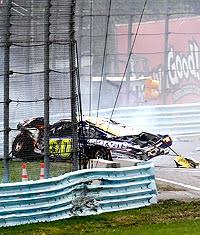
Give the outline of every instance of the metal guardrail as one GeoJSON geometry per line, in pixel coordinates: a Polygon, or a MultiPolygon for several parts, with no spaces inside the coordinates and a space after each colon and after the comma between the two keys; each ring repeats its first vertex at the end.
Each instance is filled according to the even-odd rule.
{"type": "MultiPolygon", "coordinates": [[[[200,103],[195,103],[191,104],[187,104],[167,105],[145,106],[139,106],[131,108],[129,107],[119,108],[115,109],[112,119],[131,126],[135,128],[137,132],[144,131],[151,132],[157,134],[169,134],[174,136],[181,135],[196,135],[200,134],[200,103]]],[[[99,111],[99,116],[110,118],[111,112],[112,114],[112,109],[105,109],[99,111]]],[[[92,114],[95,115],[97,111],[93,111],[92,114]]]]}
{"type": "Polygon", "coordinates": [[[43,180],[13,183],[0,184],[0,227],[10,226],[47,221],[52,221],[67,218],[74,216],[83,216],[102,213],[106,212],[123,210],[137,208],[150,205],[157,202],[157,193],[155,181],[154,166],[152,162],[146,162],[137,166],[122,168],[100,168],[76,171],[57,177],[43,180]]]}

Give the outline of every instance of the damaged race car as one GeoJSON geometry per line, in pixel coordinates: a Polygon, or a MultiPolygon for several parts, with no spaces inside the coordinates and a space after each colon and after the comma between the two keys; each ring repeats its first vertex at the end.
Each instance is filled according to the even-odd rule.
{"type": "MultiPolygon", "coordinates": [[[[112,160],[114,157],[122,155],[131,158],[142,160],[147,160],[160,155],[164,155],[169,153],[169,148],[172,144],[172,140],[169,135],[151,134],[153,133],[143,132],[136,134],[134,128],[124,125],[112,120],[96,117],[89,117],[83,116],[81,120],[78,124],[79,150],[81,158],[89,159],[100,158],[108,160],[112,160]]],[[[36,117],[20,122],[17,126],[19,133],[15,138],[12,145],[12,156],[17,158],[26,159],[42,157],[44,153],[44,117],[36,117]]],[[[67,160],[71,158],[72,154],[72,123],[70,119],[62,119],[49,126],[49,148],[50,158],[54,160],[56,159],[67,160]]]]}
{"type": "Polygon", "coordinates": [[[177,168],[200,168],[200,162],[188,157],[184,157],[181,155],[177,155],[174,160],[175,163],[177,168]]]}

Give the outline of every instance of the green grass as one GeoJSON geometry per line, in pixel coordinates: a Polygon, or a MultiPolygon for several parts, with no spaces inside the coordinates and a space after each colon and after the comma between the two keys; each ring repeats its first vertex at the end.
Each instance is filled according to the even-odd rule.
{"type": "MultiPolygon", "coordinates": [[[[51,177],[56,176],[58,176],[71,171],[71,166],[69,163],[63,162],[50,162],[50,170],[49,168],[50,175],[51,177]]],[[[22,169],[22,161],[9,161],[9,166],[10,182],[19,182],[21,181],[22,169]]],[[[27,173],[30,181],[31,180],[36,180],[40,178],[40,161],[29,161],[31,162],[26,162],[27,166],[27,173]]],[[[0,179],[2,179],[3,175],[3,170],[4,166],[3,165],[3,161],[0,161],[0,179]]]]}
{"type": "Polygon", "coordinates": [[[53,222],[33,224],[4,228],[0,228],[0,234],[5,235],[17,234],[32,235],[62,235],[66,234],[73,235],[84,235],[88,234],[97,235],[178,235],[176,234],[185,235],[200,235],[200,201],[188,202],[181,202],[171,200],[167,201],[163,201],[147,207],[131,210],[122,211],[118,212],[106,213],[94,216],[80,217],[75,217],[63,220],[53,222]]]}

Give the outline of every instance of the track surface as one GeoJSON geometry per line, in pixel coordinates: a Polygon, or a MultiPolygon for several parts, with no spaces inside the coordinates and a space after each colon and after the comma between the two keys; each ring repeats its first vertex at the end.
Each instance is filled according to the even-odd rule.
{"type": "MultiPolygon", "coordinates": [[[[170,155],[160,156],[152,160],[155,164],[156,180],[157,182],[165,185],[166,186],[165,190],[160,190],[158,196],[158,200],[166,199],[185,200],[189,200],[200,199],[200,168],[198,169],[191,168],[187,169],[183,168],[177,168],[174,162],[175,154],[172,152],[170,152],[170,155]]],[[[198,136],[189,136],[173,137],[174,141],[172,146],[175,151],[180,155],[200,161],[200,135],[198,136]]]]}

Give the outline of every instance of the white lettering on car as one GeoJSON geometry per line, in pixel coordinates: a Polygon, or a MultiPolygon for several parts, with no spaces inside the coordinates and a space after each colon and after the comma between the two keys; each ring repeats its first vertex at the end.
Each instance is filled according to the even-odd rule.
{"type": "Polygon", "coordinates": [[[117,148],[122,149],[126,149],[132,147],[132,145],[128,143],[116,141],[103,140],[93,139],[89,139],[88,142],[90,144],[100,145],[111,149],[117,148]]]}

